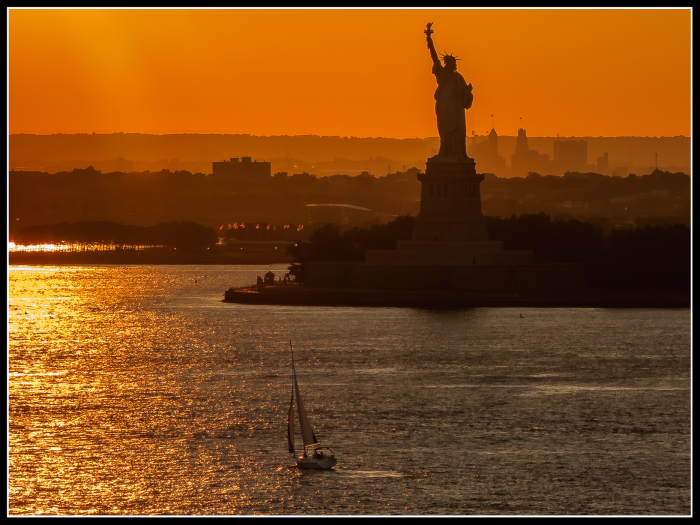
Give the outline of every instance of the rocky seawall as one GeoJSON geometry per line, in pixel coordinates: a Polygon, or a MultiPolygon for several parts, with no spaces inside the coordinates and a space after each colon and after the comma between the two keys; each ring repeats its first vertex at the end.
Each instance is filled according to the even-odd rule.
{"type": "Polygon", "coordinates": [[[583,308],[601,307],[606,308],[690,308],[690,296],[681,294],[634,294],[609,290],[584,290],[575,293],[557,294],[553,292],[514,293],[510,292],[475,293],[440,291],[409,291],[312,288],[299,283],[265,286],[254,286],[225,290],[223,302],[245,304],[300,306],[354,306],[432,308],[507,307],[560,307],[583,308]]]}

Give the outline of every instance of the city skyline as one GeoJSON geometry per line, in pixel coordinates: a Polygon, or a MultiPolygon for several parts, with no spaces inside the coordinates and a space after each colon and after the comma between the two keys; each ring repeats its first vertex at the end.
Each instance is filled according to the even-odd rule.
{"type": "Polygon", "coordinates": [[[9,9],[8,14],[8,133],[219,133],[265,135],[317,135],[403,138],[436,136],[432,95],[436,86],[423,33],[426,21],[434,22],[436,49],[459,55],[458,69],[474,87],[474,105],[467,113],[467,134],[482,134],[494,125],[502,135],[515,135],[519,127],[527,128],[529,136],[691,136],[690,9],[431,9],[246,10],[120,9],[9,9]]]}

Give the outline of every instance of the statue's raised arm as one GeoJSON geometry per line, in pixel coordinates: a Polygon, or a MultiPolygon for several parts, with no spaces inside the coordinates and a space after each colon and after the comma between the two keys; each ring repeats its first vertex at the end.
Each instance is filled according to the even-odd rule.
{"type": "Polygon", "coordinates": [[[427,38],[427,45],[429,49],[431,57],[433,61],[434,65],[441,66],[439,58],[435,50],[431,35],[434,31],[431,29],[433,22],[426,24],[426,29],[424,32],[427,38]]]}

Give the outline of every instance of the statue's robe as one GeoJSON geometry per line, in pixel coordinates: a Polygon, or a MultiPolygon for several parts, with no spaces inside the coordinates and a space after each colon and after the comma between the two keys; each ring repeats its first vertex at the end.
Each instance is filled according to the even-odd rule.
{"type": "Polygon", "coordinates": [[[440,64],[434,64],[432,71],[436,76],[438,87],[435,92],[437,122],[440,139],[440,156],[466,157],[466,126],[465,109],[471,107],[473,99],[472,91],[460,73],[453,70],[449,70],[440,64]]]}

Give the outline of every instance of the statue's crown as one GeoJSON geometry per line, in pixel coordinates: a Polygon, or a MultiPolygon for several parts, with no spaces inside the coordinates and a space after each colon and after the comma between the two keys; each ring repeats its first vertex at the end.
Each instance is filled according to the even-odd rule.
{"type": "Polygon", "coordinates": [[[443,53],[441,57],[444,60],[451,61],[462,60],[456,56],[451,54],[443,53]]]}

